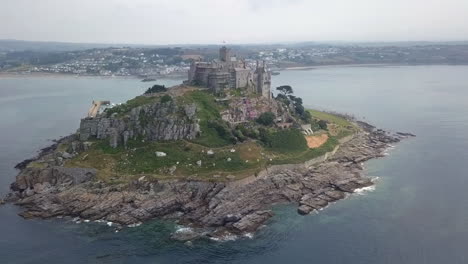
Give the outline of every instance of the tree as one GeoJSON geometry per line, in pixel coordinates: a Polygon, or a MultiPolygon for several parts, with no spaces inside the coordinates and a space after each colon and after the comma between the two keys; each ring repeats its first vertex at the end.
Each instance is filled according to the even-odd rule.
{"type": "Polygon", "coordinates": [[[328,126],[327,128],[327,122],[323,120],[319,120],[318,123],[318,124],[320,128],[320,129],[327,130],[328,126]]]}
{"type": "Polygon", "coordinates": [[[287,85],[282,85],[284,86],[280,86],[275,89],[280,92],[285,96],[292,94],[293,94],[293,90],[291,86],[287,85]]]}
{"type": "Polygon", "coordinates": [[[162,96],[160,100],[161,103],[165,103],[173,100],[172,97],[166,94],[167,95],[162,96]]]}
{"type": "Polygon", "coordinates": [[[312,120],[312,116],[309,111],[305,111],[301,116],[301,119],[307,123],[310,123],[312,120]]]}
{"type": "Polygon", "coordinates": [[[263,125],[268,126],[272,125],[274,123],[275,115],[271,112],[263,112],[256,120],[256,122],[263,125]]]}
{"type": "Polygon", "coordinates": [[[289,99],[296,105],[302,105],[303,103],[303,102],[302,98],[291,95],[289,95],[289,99]]]}
{"type": "Polygon", "coordinates": [[[305,113],[305,109],[301,103],[300,105],[296,105],[295,108],[296,113],[300,116],[301,116],[305,113]]]}
{"type": "Polygon", "coordinates": [[[164,85],[160,85],[156,84],[146,90],[145,94],[156,93],[162,92],[166,92],[167,90],[167,89],[164,85]]]}

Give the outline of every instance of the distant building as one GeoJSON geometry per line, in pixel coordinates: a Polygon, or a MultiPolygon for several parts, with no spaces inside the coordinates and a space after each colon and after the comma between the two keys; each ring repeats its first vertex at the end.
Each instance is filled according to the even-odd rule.
{"type": "Polygon", "coordinates": [[[256,70],[246,66],[245,60],[238,60],[235,56],[231,56],[229,48],[223,46],[219,51],[219,58],[210,62],[193,61],[188,74],[188,82],[194,84],[205,86],[216,92],[220,92],[225,90],[242,88],[263,96],[269,99],[271,98],[271,74],[266,67],[265,62],[260,64],[257,60],[256,70]]]}

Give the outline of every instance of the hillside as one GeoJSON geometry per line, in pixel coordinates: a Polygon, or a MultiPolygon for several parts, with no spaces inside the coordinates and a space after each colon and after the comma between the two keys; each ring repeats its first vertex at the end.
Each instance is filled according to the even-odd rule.
{"type": "MultiPolygon", "coordinates": [[[[246,94],[242,91],[234,91],[226,97],[216,97],[206,90],[201,88],[188,86],[177,86],[165,90],[136,97],[124,104],[108,108],[95,118],[84,118],[76,136],[79,140],[61,143],[59,147],[68,159],[62,159],[65,167],[91,168],[98,169],[98,179],[108,182],[124,182],[137,179],[143,176],[158,179],[193,179],[215,181],[231,181],[257,174],[271,165],[303,163],[333,150],[338,144],[338,138],[357,132],[355,126],[343,118],[314,110],[305,122],[294,110],[295,106],[290,101],[287,105],[282,97],[267,102],[262,98],[246,94]],[[326,141],[314,148],[309,148],[306,141],[327,134],[326,141]],[[251,104],[250,108],[255,109],[255,116],[244,111],[246,99],[251,104]],[[313,134],[304,135],[303,126],[313,129],[313,134]],[[272,113],[271,121],[266,113],[272,113]]],[[[37,162],[33,166],[48,166],[37,162]]],[[[292,96],[294,100],[303,102],[292,96]]]]}
{"type": "Polygon", "coordinates": [[[37,157],[22,162],[15,167],[20,170],[5,201],[17,203],[25,210],[19,214],[26,218],[74,217],[79,222],[108,221],[108,225],[118,230],[126,226],[135,226],[155,218],[174,219],[178,224],[192,227],[188,232],[174,232],[171,237],[180,240],[192,240],[202,237],[220,237],[245,234],[256,231],[273,215],[272,205],[280,203],[296,203],[298,214],[308,214],[344,197],[360,188],[372,185],[372,180],[362,175],[362,162],[373,158],[382,157],[389,146],[411,135],[403,133],[392,135],[362,122],[356,122],[361,128],[341,116],[303,108],[301,99],[292,95],[292,88],[288,86],[279,87],[280,95],[272,99],[249,94],[244,90],[232,90],[227,94],[212,95],[205,88],[182,85],[170,88],[154,85],[144,94],[119,105],[96,111],[96,106],[104,102],[94,102],[88,117],[84,118],[77,133],[61,139],[55,144],[42,150],[37,157]]]}

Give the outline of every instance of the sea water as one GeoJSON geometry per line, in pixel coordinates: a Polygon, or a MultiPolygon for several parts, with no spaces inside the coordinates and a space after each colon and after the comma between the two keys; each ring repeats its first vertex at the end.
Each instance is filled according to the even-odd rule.
{"type": "MultiPolygon", "coordinates": [[[[20,209],[11,205],[0,207],[0,263],[359,263],[468,263],[468,225],[468,121],[468,66],[385,66],[379,67],[324,67],[310,70],[282,71],[280,76],[273,76],[273,87],[289,83],[297,95],[302,97],[306,106],[352,114],[383,129],[415,133],[417,137],[406,140],[394,147],[386,157],[365,163],[366,174],[378,178],[375,188],[352,195],[329,206],[320,212],[305,216],[297,215],[295,206],[283,205],[275,207],[275,216],[254,236],[221,241],[201,240],[188,245],[169,239],[170,234],[181,227],[171,222],[155,221],[117,232],[105,223],[75,223],[71,219],[25,220],[16,215],[20,209]]],[[[37,150],[50,144],[50,140],[76,131],[80,118],[86,114],[92,100],[108,100],[122,102],[143,92],[150,84],[131,79],[71,78],[0,78],[0,193],[5,194],[16,173],[13,167],[16,163],[35,154],[37,150]]],[[[168,85],[176,83],[172,81],[163,82],[168,85]]]]}

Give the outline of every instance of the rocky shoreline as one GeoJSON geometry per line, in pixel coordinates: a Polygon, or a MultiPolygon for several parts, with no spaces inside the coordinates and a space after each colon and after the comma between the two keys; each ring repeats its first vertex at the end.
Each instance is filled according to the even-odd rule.
{"type": "MultiPolygon", "coordinates": [[[[46,168],[27,167],[30,162],[52,156],[56,153],[57,144],[43,150],[36,158],[24,161],[17,166],[20,172],[11,186],[11,193],[3,200],[16,204],[25,210],[20,215],[25,218],[47,218],[67,216],[94,221],[101,220],[111,222],[119,227],[134,226],[146,221],[156,218],[172,219],[185,226],[191,227],[188,232],[174,232],[173,238],[179,240],[191,240],[201,237],[219,237],[232,234],[239,235],[254,232],[273,216],[271,205],[285,203],[296,204],[300,215],[308,214],[344,197],[360,188],[371,186],[374,182],[363,174],[362,163],[368,160],[385,156],[385,151],[389,146],[403,139],[414,135],[407,133],[390,134],[384,131],[360,125],[364,129],[347,142],[341,145],[334,155],[325,161],[307,168],[299,166],[295,169],[288,169],[280,172],[276,171],[243,184],[234,184],[218,182],[173,180],[157,181],[149,181],[144,178],[124,184],[108,184],[95,180],[96,169],[68,168],[59,165],[46,168]]],[[[68,136],[60,141],[69,140],[68,136]]]]}

